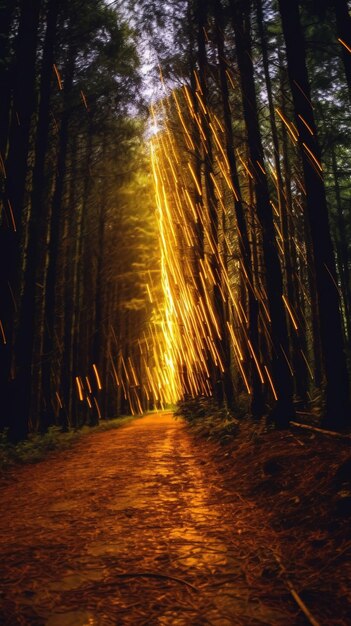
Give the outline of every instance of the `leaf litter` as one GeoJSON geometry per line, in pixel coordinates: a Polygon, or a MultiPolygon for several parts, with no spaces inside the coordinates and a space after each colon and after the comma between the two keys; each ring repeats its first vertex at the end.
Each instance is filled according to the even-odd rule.
{"type": "MultiPolygon", "coordinates": [[[[3,626],[157,626],[260,626],[302,626],[311,621],[293,596],[291,586],[320,626],[346,626],[349,592],[349,571],[346,565],[350,543],[347,538],[342,540],[345,517],[339,516],[337,528],[330,529],[330,515],[320,513],[320,499],[328,500],[327,509],[336,505],[328,490],[347,455],[342,443],[309,440],[312,434],[266,433],[244,432],[228,446],[197,440],[181,421],[161,413],[138,420],[120,430],[100,433],[79,442],[71,449],[31,466],[12,469],[1,490],[3,513],[0,522],[2,598],[0,617],[3,626]],[[322,473],[316,495],[316,480],[312,478],[318,471],[322,473]],[[338,468],[334,456],[336,444],[338,448],[338,468]]],[[[346,489],[345,481],[340,478],[342,490],[346,489]]]]}

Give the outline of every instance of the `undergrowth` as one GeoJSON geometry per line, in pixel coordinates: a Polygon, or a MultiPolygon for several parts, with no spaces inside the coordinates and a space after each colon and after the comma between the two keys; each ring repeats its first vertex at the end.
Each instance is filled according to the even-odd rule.
{"type": "Polygon", "coordinates": [[[178,402],[177,409],[174,415],[183,417],[190,426],[193,432],[203,437],[223,443],[228,443],[238,434],[239,428],[239,420],[225,407],[218,407],[217,403],[211,398],[205,397],[199,397],[197,398],[188,398],[178,402]]]}
{"type": "Polygon", "coordinates": [[[59,426],[51,426],[45,434],[35,433],[29,434],[28,439],[15,444],[11,443],[8,439],[6,431],[0,433],[0,470],[15,464],[35,463],[46,458],[48,454],[53,451],[64,450],[70,447],[79,439],[83,436],[102,431],[118,428],[135,418],[130,416],[120,418],[101,421],[100,424],[94,427],[84,426],[79,429],[71,429],[64,433],[59,426]]]}

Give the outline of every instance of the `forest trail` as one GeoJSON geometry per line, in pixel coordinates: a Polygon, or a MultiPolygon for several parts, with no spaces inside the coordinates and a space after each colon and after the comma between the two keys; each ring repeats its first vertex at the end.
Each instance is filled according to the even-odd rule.
{"type": "Polygon", "coordinates": [[[127,426],[82,438],[71,450],[58,453],[39,464],[17,468],[12,480],[1,488],[2,512],[0,521],[2,600],[0,621],[3,626],[31,625],[36,626],[157,626],[224,626],[257,625],[282,626],[306,624],[279,577],[262,576],[262,560],[268,571],[274,572],[276,565],[273,556],[274,540],[265,528],[265,515],[251,503],[223,489],[220,470],[211,459],[206,444],[196,442],[181,420],[176,420],[169,412],[137,419],[127,426]]]}

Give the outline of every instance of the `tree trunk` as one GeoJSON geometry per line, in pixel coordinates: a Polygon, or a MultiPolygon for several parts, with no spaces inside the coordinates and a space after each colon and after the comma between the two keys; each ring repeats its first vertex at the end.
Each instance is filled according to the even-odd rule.
{"type": "Polygon", "coordinates": [[[348,375],[344,350],[342,329],[334,254],[330,233],[326,198],[321,163],[321,154],[311,100],[311,95],[306,63],[305,44],[300,23],[298,0],[279,0],[279,4],[287,53],[288,73],[293,98],[296,124],[299,134],[307,201],[307,214],[310,228],[314,259],[321,337],[321,342],[326,374],[326,409],[325,424],[336,429],[342,428],[348,423],[350,415],[348,375]]]}
{"type": "Polygon", "coordinates": [[[336,17],[337,33],[342,48],[341,52],[344,65],[346,78],[348,86],[350,98],[351,98],[351,56],[350,52],[351,44],[351,17],[349,12],[347,0],[331,0],[334,7],[336,17]],[[348,50],[344,44],[349,48],[348,50]]]}
{"type": "Polygon", "coordinates": [[[215,281],[213,293],[214,310],[219,323],[219,336],[213,328],[214,339],[217,351],[223,363],[223,370],[219,364],[214,364],[213,375],[213,385],[214,395],[220,406],[225,400],[230,409],[234,407],[234,396],[233,385],[231,377],[230,356],[229,335],[226,328],[225,308],[221,293],[222,272],[219,259],[218,234],[219,225],[218,208],[214,185],[211,174],[213,174],[213,166],[212,143],[210,129],[210,122],[208,110],[207,57],[205,39],[205,32],[207,16],[207,1],[198,0],[196,4],[196,17],[198,32],[197,42],[198,49],[199,80],[202,93],[202,99],[205,110],[203,114],[203,127],[206,140],[206,148],[204,152],[204,173],[210,225],[210,236],[215,252],[211,252],[210,264],[215,281]]]}
{"type": "MultiPolygon", "coordinates": [[[[226,149],[234,198],[234,205],[238,234],[239,247],[244,270],[243,274],[247,276],[245,281],[248,293],[248,300],[249,322],[248,333],[256,358],[260,359],[258,333],[258,304],[255,292],[251,259],[251,252],[247,226],[242,202],[234,148],[234,142],[227,76],[223,35],[223,11],[221,0],[216,0],[215,5],[216,35],[223,113],[226,142],[226,149]]],[[[259,418],[263,416],[265,407],[261,381],[252,355],[247,351],[251,358],[251,387],[252,391],[251,404],[252,417],[259,418]]]]}
{"type": "Polygon", "coordinates": [[[264,155],[259,124],[252,58],[250,27],[250,2],[230,0],[237,56],[241,85],[244,117],[247,133],[250,158],[249,166],[255,179],[256,211],[262,230],[263,255],[264,260],[269,311],[271,323],[270,330],[272,345],[272,375],[277,403],[271,412],[270,419],[280,428],[286,427],[294,414],[292,398],[292,378],[286,359],[289,349],[286,318],[283,301],[283,285],[281,267],[275,239],[275,230],[266,174],[261,170],[264,169],[264,155]]]}
{"type": "Polygon", "coordinates": [[[10,35],[13,18],[16,7],[14,0],[3,0],[0,7],[0,57],[1,61],[0,66],[0,92],[1,96],[0,101],[0,155],[1,159],[0,166],[0,178],[5,177],[5,172],[2,170],[6,157],[10,117],[11,95],[11,90],[13,78],[11,58],[10,35]]]}
{"type": "Polygon", "coordinates": [[[60,398],[59,415],[59,424],[66,430],[70,427],[76,427],[72,413],[72,398],[74,381],[73,368],[73,340],[76,324],[77,288],[78,273],[77,269],[78,261],[78,247],[81,237],[81,214],[77,200],[77,155],[79,140],[74,136],[71,146],[70,155],[70,187],[68,201],[69,210],[65,214],[65,221],[63,239],[62,261],[60,265],[63,284],[63,334],[62,339],[63,345],[61,362],[60,385],[59,394],[60,398]],[[74,217],[72,222],[72,213],[74,217]]]}
{"type": "MultiPolygon", "coordinates": [[[[29,406],[30,389],[18,387],[12,381],[16,373],[11,370],[11,352],[14,339],[14,323],[18,301],[20,252],[21,248],[23,211],[27,171],[27,161],[30,142],[31,122],[35,104],[35,67],[39,19],[41,4],[40,0],[22,0],[20,4],[20,18],[15,50],[12,116],[9,137],[9,148],[5,166],[6,178],[2,217],[0,228],[0,264],[2,268],[0,282],[0,318],[6,343],[0,341],[0,378],[1,413],[0,426],[10,426],[10,435],[15,441],[26,437],[28,430],[28,412],[17,411],[17,401],[21,398],[27,397],[29,406]]],[[[26,364],[26,369],[30,372],[31,364],[26,364]]]]}
{"type": "MultiPolygon", "coordinates": [[[[35,228],[36,232],[30,232],[29,237],[34,235],[37,242],[45,239],[46,231],[45,208],[49,202],[49,184],[48,175],[45,170],[45,162],[48,147],[50,126],[50,108],[51,86],[52,70],[54,58],[54,47],[56,35],[56,25],[60,3],[59,0],[51,0],[48,7],[47,18],[47,23],[45,35],[40,84],[40,96],[37,128],[36,132],[35,159],[32,184],[31,205],[32,217],[35,218],[35,228]],[[43,229],[44,233],[39,233],[39,229],[43,229]]],[[[46,350],[46,346],[43,345],[44,359],[43,370],[45,369],[47,361],[50,357],[46,350]]],[[[45,323],[45,311],[44,314],[44,330],[46,326],[45,323]]]]}
{"type": "Polygon", "coordinates": [[[335,146],[331,146],[331,157],[335,191],[336,207],[336,221],[337,227],[336,244],[340,278],[344,307],[345,329],[348,342],[351,338],[351,315],[350,272],[349,265],[350,261],[348,249],[348,241],[346,235],[347,230],[342,208],[342,203],[341,192],[339,182],[339,175],[335,150],[335,146]]]}
{"type": "MultiPolygon", "coordinates": [[[[264,24],[262,5],[262,0],[255,0],[256,4],[258,29],[260,41],[265,79],[267,91],[271,130],[274,150],[274,161],[277,180],[276,187],[280,220],[280,225],[283,242],[284,262],[286,291],[289,305],[297,312],[297,302],[296,291],[294,283],[294,277],[293,256],[291,248],[291,235],[289,227],[289,217],[288,213],[289,207],[284,192],[284,183],[282,174],[280,149],[278,131],[276,122],[268,55],[266,30],[264,24]]],[[[301,353],[301,346],[304,342],[303,337],[303,328],[296,329],[289,317],[289,333],[291,350],[290,350],[295,382],[295,387],[298,398],[306,404],[307,398],[307,384],[308,378],[306,365],[301,353]]]]}
{"type": "Polygon", "coordinates": [[[69,57],[65,74],[63,111],[61,119],[57,165],[57,175],[52,202],[49,233],[48,262],[45,289],[44,314],[44,335],[43,350],[44,358],[42,372],[43,398],[43,405],[41,417],[41,429],[46,430],[55,420],[55,406],[56,402],[53,381],[54,369],[55,333],[56,296],[56,287],[58,260],[59,239],[62,227],[61,220],[61,210],[66,172],[66,167],[70,113],[70,102],[75,66],[75,51],[72,47],[69,53],[69,57]]]}
{"type": "MultiPolygon", "coordinates": [[[[104,368],[103,362],[107,358],[104,352],[105,343],[104,320],[104,292],[103,288],[104,282],[104,263],[106,212],[106,208],[107,198],[105,186],[101,191],[101,198],[99,210],[97,238],[97,268],[95,292],[94,304],[95,308],[93,341],[92,348],[92,362],[96,367],[101,381],[99,386],[97,376],[93,376],[93,382],[92,386],[96,400],[99,403],[100,409],[106,408],[106,388],[101,389],[101,384],[104,380],[103,372],[104,368]]],[[[92,425],[98,424],[99,420],[99,414],[94,410],[92,418],[92,425]]],[[[102,159],[105,160],[106,146],[106,141],[103,142],[104,147],[102,159]]],[[[106,418],[106,412],[102,417],[106,418]]]]}

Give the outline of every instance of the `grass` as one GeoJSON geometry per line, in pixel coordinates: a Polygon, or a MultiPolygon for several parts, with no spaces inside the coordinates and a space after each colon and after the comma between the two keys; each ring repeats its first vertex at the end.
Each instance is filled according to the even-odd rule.
{"type": "Polygon", "coordinates": [[[189,399],[179,402],[175,415],[183,417],[189,425],[194,433],[209,440],[218,441],[223,444],[228,443],[232,440],[233,436],[237,435],[239,428],[239,422],[226,407],[219,408],[213,399],[206,397],[189,399]]]}
{"type": "Polygon", "coordinates": [[[83,436],[118,428],[137,418],[132,416],[127,416],[110,420],[102,420],[99,425],[94,427],[84,426],[79,429],[71,429],[64,433],[59,426],[51,426],[45,434],[37,433],[30,434],[27,439],[16,444],[9,442],[6,432],[0,433],[0,469],[4,470],[8,467],[17,464],[36,463],[46,458],[51,452],[68,449],[83,436]]]}

